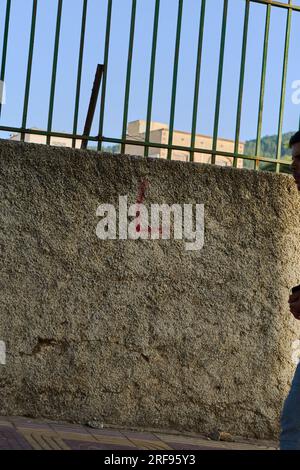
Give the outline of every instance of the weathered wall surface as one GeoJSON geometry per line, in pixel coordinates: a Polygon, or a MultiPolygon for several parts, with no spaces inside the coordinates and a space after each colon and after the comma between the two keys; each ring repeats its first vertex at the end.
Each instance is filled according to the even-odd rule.
{"type": "Polygon", "coordinates": [[[299,327],[289,314],[287,304],[289,287],[300,281],[300,200],[290,177],[242,170],[129,157],[101,155],[95,153],[0,141],[0,339],[6,342],[8,363],[0,368],[0,413],[35,416],[84,422],[95,420],[113,424],[192,430],[206,433],[218,429],[236,434],[269,438],[277,434],[280,409],[295,367],[292,361],[292,342],[299,337],[299,327]],[[183,241],[101,241],[96,236],[96,209],[100,203],[118,203],[118,195],[129,195],[129,202],[134,202],[142,178],[149,180],[146,203],[205,203],[205,247],[199,252],[185,252],[183,241]]]}

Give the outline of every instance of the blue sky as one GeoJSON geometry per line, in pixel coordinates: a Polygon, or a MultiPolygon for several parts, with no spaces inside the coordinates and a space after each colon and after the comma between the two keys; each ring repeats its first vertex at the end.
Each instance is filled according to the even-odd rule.
{"type": "MultiPolygon", "coordinates": [[[[78,54],[81,20],[82,0],[64,0],[53,125],[54,130],[72,132],[78,54]]],[[[8,49],[6,79],[7,103],[4,107],[0,121],[2,125],[20,126],[21,122],[29,40],[32,0],[12,0],[11,22],[8,49]]],[[[104,135],[117,138],[121,136],[131,5],[131,0],[113,0],[112,23],[104,130],[104,135]]],[[[28,127],[46,128],[47,122],[57,0],[39,0],[36,36],[28,117],[28,127]]],[[[219,132],[220,137],[234,138],[245,0],[230,0],[226,44],[219,132]]],[[[201,1],[197,0],[184,0],[184,6],[175,121],[175,129],[190,131],[191,125],[197,45],[201,1]]],[[[197,127],[197,132],[212,135],[213,128],[223,0],[207,0],[207,10],[204,37],[204,46],[197,127]]],[[[161,6],[152,120],[168,122],[169,118],[178,0],[161,0],[161,6]]],[[[146,119],[146,114],[154,7],[154,0],[138,0],[136,29],[129,112],[129,120],[146,119]]],[[[256,130],[265,16],[265,5],[252,4],[250,14],[249,33],[241,130],[241,140],[256,138],[256,130]]],[[[275,134],[277,130],[286,17],[286,11],[278,8],[272,8],[269,53],[266,82],[263,135],[275,134]]],[[[96,65],[103,61],[107,0],[89,0],[79,119],[79,132],[82,132],[96,65]]],[[[283,131],[297,130],[299,121],[300,107],[292,103],[292,82],[300,79],[299,55],[300,43],[300,12],[293,13],[283,131]]],[[[6,0],[0,0],[0,37],[2,42],[6,0]]],[[[92,133],[97,134],[98,111],[92,133]]],[[[300,5],[300,0],[294,0],[295,4],[300,5]]]]}

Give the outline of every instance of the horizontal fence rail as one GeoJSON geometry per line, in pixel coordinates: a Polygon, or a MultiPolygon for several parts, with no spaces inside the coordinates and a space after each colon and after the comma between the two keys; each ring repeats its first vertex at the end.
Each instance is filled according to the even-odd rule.
{"type": "MultiPolygon", "coordinates": [[[[286,171],[291,162],[281,156],[283,124],[286,92],[292,16],[300,14],[300,5],[294,4],[292,0],[284,2],[268,0],[239,0],[244,7],[241,54],[237,95],[237,107],[233,110],[235,121],[235,133],[232,152],[218,149],[221,102],[224,74],[224,59],[229,10],[229,0],[223,0],[219,48],[219,60],[217,74],[212,142],[211,148],[196,147],[197,119],[206,110],[199,108],[200,99],[201,75],[203,70],[204,36],[206,22],[207,2],[212,0],[199,0],[199,21],[198,42],[196,46],[197,55],[194,69],[186,72],[193,75],[194,81],[192,115],[189,146],[178,145],[174,144],[174,128],[177,92],[178,88],[178,71],[181,49],[184,0],[172,0],[172,8],[176,8],[177,20],[175,36],[172,79],[170,83],[171,99],[169,117],[167,143],[151,141],[151,131],[154,85],[156,74],[156,62],[159,45],[158,37],[160,21],[161,0],[153,0],[154,8],[151,44],[149,79],[147,83],[140,85],[147,87],[147,108],[144,134],[139,138],[131,136],[127,133],[133,62],[133,54],[137,21],[137,6],[140,0],[132,0],[128,13],[129,25],[128,50],[124,94],[124,109],[113,109],[114,113],[122,114],[122,131],[119,139],[103,133],[106,113],[107,83],[110,53],[111,33],[113,26],[112,16],[114,0],[106,0],[106,26],[104,34],[103,55],[103,73],[99,105],[98,135],[83,135],[78,131],[80,101],[82,92],[82,81],[89,0],[78,0],[82,6],[81,15],[79,45],[76,67],[76,84],[72,131],[68,133],[53,131],[53,116],[56,91],[59,54],[62,38],[61,31],[64,0],[49,1],[49,8],[56,7],[56,17],[52,55],[52,61],[46,130],[29,129],[27,125],[31,94],[35,92],[31,87],[33,59],[36,42],[36,32],[38,24],[38,13],[40,0],[25,0],[31,10],[29,43],[24,45],[27,56],[27,67],[25,83],[19,83],[24,89],[24,96],[21,125],[9,126],[2,122],[2,106],[0,101],[0,131],[20,134],[20,140],[24,141],[27,135],[35,135],[44,136],[47,144],[51,144],[51,137],[71,139],[71,147],[76,148],[76,141],[96,143],[99,151],[105,143],[118,145],[121,153],[125,153],[127,145],[143,149],[144,157],[149,157],[149,148],[166,150],[166,158],[171,159],[174,151],[188,152],[190,162],[195,161],[195,154],[207,155],[213,164],[217,163],[217,156],[230,157],[232,166],[237,167],[239,162],[246,160],[252,163],[252,168],[260,170],[261,163],[273,164],[275,172],[286,171]],[[245,73],[249,31],[249,19],[251,8],[255,3],[265,6],[264,40],[262,44],[262,54],[261,67],[259,71],[260,83],[255,150],[251,156],[240,152],[241,121],[245,83],[245,73]],[[270,33],[270,21],[272,9],[280,9],[286,12],[285,35],[283,51],[282,75],[275,80],[280,81],[280,106],[278,119],[276,152],[272,158],[261,155],[262,125],[264,113],[265,95],[270,33]]],[[[5,7],[0,74],[0,82],[5,82],[8,55],[13,53],[13,39],[10,35],[11,27],[11,11],[14,0],[2,0],[5,7]]],[[[39,98],[44,101],[45,96],[39,98]]]]}

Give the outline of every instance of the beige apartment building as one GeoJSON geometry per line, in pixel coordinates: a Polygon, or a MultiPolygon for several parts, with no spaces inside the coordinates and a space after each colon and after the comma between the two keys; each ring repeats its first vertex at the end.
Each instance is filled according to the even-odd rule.
{"type": "MultiPolygon", "coordinates": [[[[160,144],[168,144],[169,134],[169,129],[167,124],[156,122],[151,122],[150,141],[160,144]]],[[[139,120],[128,123],[127,136],[128,140],[137,140],[143,142],[145,139],[146,121],[142,120],[139,120]]],[[[185,147],[190,147],[191,138],[191,134],[183,131],[175,130],[173,134],[173,144],[185,147]]],[[[211,136],[196,134],[195,147],[211,150],[213,140],[211,136]]],[[[233,153],[235,142],[231,140],[219,138],[217,142],[217,150],[233,153]]],[[[51,137],[51,146],[72,147],[72,139],[60,137],[51,137]]],[[[25,142],[42,144],[46,144],[46,136],[35,134],[25,134],[25,142]]],[[[189,161],[190,157],[189,151],[173,150],[172,155],[172,160],[189,161]]],[[[153,157],[167,159],[167,149],[150,147],[149,152],[149,156],[153,157]]],[[[144,147],[135,145],[126,145],[125,152],[127,154],[139,155],[144,156],[144,147]]],[[[194,153],[194,162],[211,163],[211,155],[203,153],[194,153]]],[[[216,156],[216,164],[223,166],[232,166],[233,157],[216,156]]],[[[20,142],[21,134],[14,134],[9,138],[20,142]]],[[[243,155],[244,149],[244,143],[240,142],[238,148],[239,153],[243,155]]],[[[240,158],[237,163],[238,168],[243,168],[243,162],[240,158]]],[[[76,148],[81,148],[81,140],[76,140],[76,148]]]]}
{"type": "MultiPolygon", "coordinates": [[[[47,137],[43,135],[37,134],[25,134],[25,142],[29,143],[46,144],[47,142],[47,137]]],[[[51,145],[53,146],[64,147],[72,147],[72,139],[68,138],[58,137],[51,137],[51,145]]],[[[10,140],[19,141],[21,140],[21,135],[22,134],[18,133],[10,136],[10,140]]],[[[81,146],[81,140],[76,140],[76,148],[80,148],[81,146]]],[[[41,129],[33,128],[31,129],[37,131],[41,129]]]]}
{"type": "MultiPolygon", "coordinates": [[[[169,134],[169,129],[167,124],[156,122],[151,122],[150,133],[150,141],[159,144],[168,144],[169,134]]],[[[128,140],[137,140],[141,141],[145,140],[146,121],[142,120],[138,120],[129,123],[127,136],[128,140]]],[[[177,130],[174,130],[173,137],[173,145],[190,147],[191,139],[191,133],[177,130]]],[[[213,140],[211,136],[196,134],[195,147],[211,150],[213,140]]],[[[217,150],[227,152],[233,152],[235,144],[233,140],[219,138],[217,142],[217,150]]],[[[189,151],[173,150],[172,155],[172,160],[189,161],[190,157],[189,151]]],[[[149,147],[149,156],[159,158],[167,158],[167,149],[149,147]]],[[[136,155],[144,155],[144,149],[142,146],[126,145],[126,153],[136,155]]],[[[211,155],[203,153],[194,153],[194,162],[211,163],[211,155]]],[[[216,164],[223,166],[232,166],[233,157],[216,156],[216,164]]],[[[244,150],[244,143],[239,142],[238,153],[243,154],[244,150]]],[[[239,158],[237,165],[239,168],[243,168],[243,162],[239,158]]]]}

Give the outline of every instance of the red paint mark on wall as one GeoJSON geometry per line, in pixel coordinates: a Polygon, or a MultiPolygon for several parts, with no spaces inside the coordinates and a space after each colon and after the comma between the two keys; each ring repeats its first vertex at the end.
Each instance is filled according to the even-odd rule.
{"type": "MultiPolygon", "coordinates": [[[[146,192],[149,187],[149,181],[146,179],[142,179],[138,189],[137,200],[136,198],[136,203],[138,207],[142,204],[143,204],[146,198],[146,192]]],[[[145,229],[141,229],[141,224],[139,221],[140,215],[141,215],[139,210],[137,210],[136,214],[137,220],[136,228],[136,232],[139,233],[144,230],[145,231],[146,231],[150,234],[156,232],[157,230],[159,234],[162,234],[162,227],[154,228],[153,229],[150,225],[145,229]]]]}

